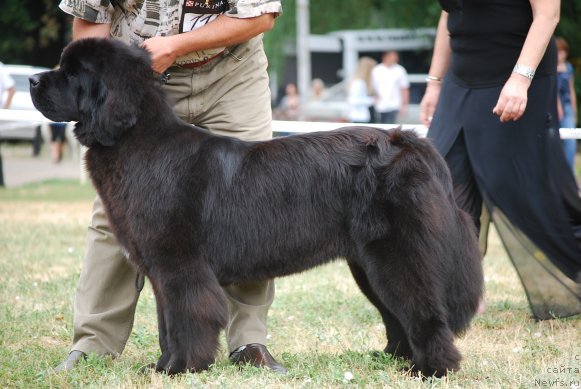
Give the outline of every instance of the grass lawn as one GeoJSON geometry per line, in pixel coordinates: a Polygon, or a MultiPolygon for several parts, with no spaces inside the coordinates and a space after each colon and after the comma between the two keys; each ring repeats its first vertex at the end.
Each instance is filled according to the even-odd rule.
{"type": "Polygon", "coordinates": [[[13,189],[0,189],[0,387],[39,388],[45,387],[68,388],[172,388],[193,387],[224,388],[244,387],[257,388],[335,388],[346,387],[377,388],[528,388],[538,386],[580,387],[581,381],[581,318],[535,322],[531,318],[525,295],[514,270],[496,236],[492,234],[485,265],[487,311],[473,321],[473,326],[464,337],[456,342],[464,357],[461,370],[443,379],[429,379],[423,382],[406,374],[403,363],[388,357],[372,358],[371,351],[383,349],[386,341],[383,325],[378,314],[357,289],[345,264],[337,262],[306,273],[277,280],[277,295],[269,316],[269,348],[278,360],[289,368],[290,373],[284,377],[259,369],[246,367],[241,370],[228,364],[226,351],[221,351],[214,366],[207,372],[183,375],[173,378],[157,374],[138,375],[139,367],[156,360],[158,352],[155,304],[150,288],[146,286],[139,302],[133,333],[123,355],[116,360],[92,356],[72,372],[45,376],[39,374],[60,362],[68,353],[72,337],[72,303],[83,257],[86,229],[89,220],[94,193],[90,186],[81,186],[75,181],[52,181],[13,189]]]}

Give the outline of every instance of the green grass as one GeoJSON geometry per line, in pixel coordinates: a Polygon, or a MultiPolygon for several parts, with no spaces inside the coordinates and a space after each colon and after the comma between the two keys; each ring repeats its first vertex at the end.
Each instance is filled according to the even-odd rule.
{"type": "Polygon", "coordinates": [[[77,180],[62,180],[52,179],[40,183],[30,184],[24,186],[12,188],[10,190],[4,189],[0,189],[0,201],[7,201],[44,202],[51,203],[74,202],[81,202],[92,201],[95,196],[95,190],[90,184],[84,185],[79,185],[77,180]]]}
{"type": "Polygon", "coordinates": [[[72,337],[72,303],[81,265],[94,191],[73,181],[50,181],[44,183],[0,191],[0,387],[37,388],[174,388],[197,387],[220,388],[248,387],[253,388],[377,388],[527,388],[565,382],[579,385],[581,378],[581,322],[580,318],[537,322],[531,319],[525,295],[514,271],[496,236],[492,236],[485,262],[487,311],[475,319],[469,332],[456,342],[464,357],[461,370],[444,379],[430,379],[423,382],[406,374],[404,363],[385,356],[374,358],[372,352],[385,346],[385,333],[378,314],[357,289],[345,264],[338,262],[298,275],[277,280],[277,294],[269,315],[269,348],[278,360],[290,369],[290,374],[282,377],[264,370],[247,367],[241,370],[228,364],[224,346],[211,370],[198,374],[187,374],[172,378],[157,374],[138,375],[138,368],[156,359],[158,355],[155,303],[148,285],[143,292],[138,305],[135,325],[125,352],[119,359],[92,356],[72,372],[45,376],[39,374],[60,362],[68,353],[72,337]]]}

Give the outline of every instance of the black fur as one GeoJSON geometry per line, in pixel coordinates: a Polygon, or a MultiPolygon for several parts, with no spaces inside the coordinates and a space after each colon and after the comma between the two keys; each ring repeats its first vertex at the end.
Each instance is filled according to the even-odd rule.
{"type": "Polygon", "coordinates": [[[156,370],[172,373],[205,369],[214,361],[219,335],[227,320],[227,306],[221,285],[258,281],[300,272],[339,258],[345,258],[361,290],[378,309],[385,323],[388,340],[385,352],[410,359],[414,368],[426,375],[443,375],[459,368],[460,355],[453,343],[454,337],[466,329],[476,310],[483,286],[481,262],[472,221],[455,205],[448,168],[429,141],[406,131],[357,127],[279,138],[262,142],[248,142],[216,135],[178,120],[153,76],[146,51],[113,41],[92,39],[75,42],[64,51],[59,69],[31,77],[31,91],[36,108],[54,121],[78,121],[74,132],[81,143],[90,148],[86,155],[87,166],[95,186],[104,203],[112,229],[134,265],[151,280],[157,301],[161,354],[156,370]]]}

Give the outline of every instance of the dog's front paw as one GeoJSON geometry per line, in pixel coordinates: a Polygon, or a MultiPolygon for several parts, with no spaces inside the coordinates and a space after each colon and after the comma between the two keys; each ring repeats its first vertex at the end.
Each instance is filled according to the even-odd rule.
{"type": "Polygon", "coordinates": [[[162,361],[162,357],[157,363],[155,370],[158,372],[164,373],[170,375],[185,373],[188,371],[186,362],[182,359],[178,358],[171,358],[166,362],[162,361]]]}
{"type": "Polygon", "coordinates": [[[155,366],[155,371],[171,375],[193,372],[199,372],[208,369],[213,361],[204,361],[200,360],[196,363],[194,357],[176,353],[171,354],[166,352],[162,354],[155,366]]]}
{"type": "Polygon", "coordinates": [[[408,360],[413,360],[413,353],[407,341],[400,342],[394,341],[389,341],[385,349],[384,348],[384,353],[389,354],[396,358],[402,358],[408,360]]]}
{"type": "Polygon", "coordinates": [[[169,375],[173,375],[187,372],[187,366],[185,358],[181,358],[176,353],[172,354],[168,352],[163,352],[155,366],[155,371],[157,372],[164,373],[169,375]]]}
{"type": "Polygon", "coordinates": [[[455,350],[451,350],[448,354],[443,353],[438,356],[438,358],[422,358],[421,362],[416,359],[412,360],[412,366],[411,371],[416,374],[422,373],[421,374],[424,378],[428,377],[432,377],[440,378],[446,376],[450,372],[458,371],[460,368],[459,364],[461,357],[459,353],[455,350]]]}

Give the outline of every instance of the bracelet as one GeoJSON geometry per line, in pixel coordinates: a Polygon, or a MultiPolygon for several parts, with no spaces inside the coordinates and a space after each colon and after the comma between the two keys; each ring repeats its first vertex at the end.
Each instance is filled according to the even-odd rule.
{"type": "Polygon", "coordinates": [[[532,81],[534,77],[535,73],[535,70],[525,65],[520,64],[516,64],[513,69],[513,73],[516,73],[525,77],[532,81]]]}
{"type": "Polygon", "coordinates": [[[429,75],[426,77],[426,81],[429,82],[429,81],[442,82],[443,78],[429,75]]]}

